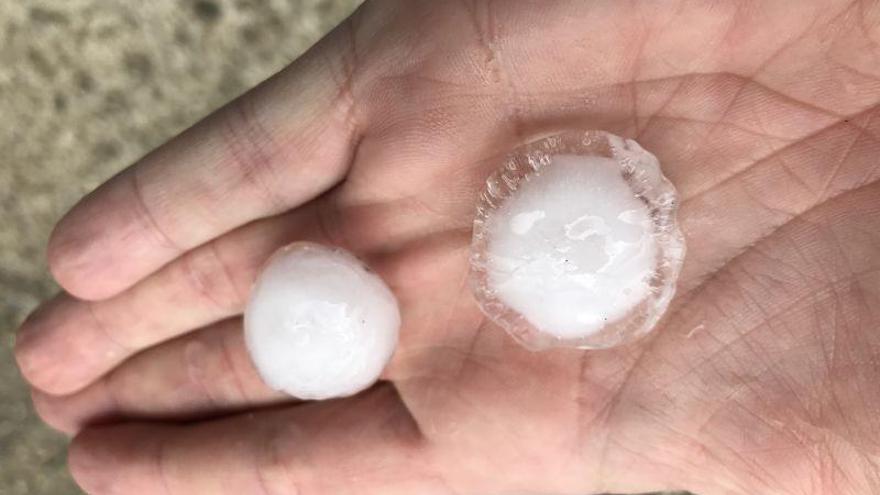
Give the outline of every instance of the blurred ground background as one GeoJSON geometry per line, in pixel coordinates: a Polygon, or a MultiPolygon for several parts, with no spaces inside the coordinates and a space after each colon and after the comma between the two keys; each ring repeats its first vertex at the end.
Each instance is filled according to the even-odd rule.
{"type": "Polygon", "coordinates": [[[30,409],[29,396],[16,370],[11,353],[15,328],[31,309],[56,290],[48,275],[44,259],[45,244],[54,221],[80,197],[114,173],[229,100],[284,66],[344,17],[360,2],[356,0],[5,0],[0,3],[0,495],[68,495],[81,493],[66,474],[66,440],[43,427],[30,409]]]}
{"type": "Polygon", "coordinates": [[[66,495],[81,494],[66,473],[66,439],[42,426],[30,408],[28,393],[15,367],[11,352],[16,325],[41,301],[58,289],[49,278],[44,259],[45,244],[53,224],[75,201],[116,172],[210,112],[287,64],[357,6],[359,0],[123,0],[7,0],[0,2],[0,495],[66,495]]]}

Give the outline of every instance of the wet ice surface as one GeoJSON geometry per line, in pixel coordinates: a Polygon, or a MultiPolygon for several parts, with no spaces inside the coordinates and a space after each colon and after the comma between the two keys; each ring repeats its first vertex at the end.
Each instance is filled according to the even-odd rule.
{"type": "Polygon", "coordinates": [[[325,399],[350,395],[367,388],[375,382],[395,350],[400,322],[399,309],[394,295],[377,275],[368,271],[358,259],[342,250],[309,243],[295,243],[277,252],[265,267],[255,286],[245,313],[245,338],[251,357],[264,381],[272,387],[302,399],[325,399]]]}
{"type": "Polygon", "coordinates": [[[684,255],[684,241],[676,222],[677,194],[670,182],[663,177],[657,159],[633,141],[598,131],[566,133],[536,141],[514,151],[506,159],[501,169],[490,177],[477,209],[471,258],[473,289],[483,312],[529,348],[538,349],[553,346],[605,348],[632,340],[650,331],[668,307],[684,255]]]}

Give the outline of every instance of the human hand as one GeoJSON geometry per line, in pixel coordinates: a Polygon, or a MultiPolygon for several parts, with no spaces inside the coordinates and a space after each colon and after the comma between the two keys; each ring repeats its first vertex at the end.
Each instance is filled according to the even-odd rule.
{"type": "Polygon", "coordinates": [[[50,266],[66,293],[41,308],[23,326],[16,353],[40,414],[50,425],[75,434],[69,460],[78,483],[93,494],[355,493],[362,494],[577,493],[685,488],[708,494],[864,494],[880,487],[880,390],[875,386],[880,366],[880,166],[880,109],[880,5],[869,1],[800,2],[578,2],[370,2],[291,67],[120,174],[83,200],[58,226],[50,244],[50,266]],[[650,337],[615,350],[527,352],[481,316],[466,285],[468,247],[476,197],[499,156],[536,132],[566,127],[596,128],[635,138],[656,155],[683,197],[679,217],[690,249],[668,317],[650,337]],[[243,346],[239,314],[262,262],[279,246],[302,239],[345,246],[382,274],[401,302],[403,320],[399,347],[379,386],[354,398],[311,404],[291,402],[260,383],[243,346]]]}

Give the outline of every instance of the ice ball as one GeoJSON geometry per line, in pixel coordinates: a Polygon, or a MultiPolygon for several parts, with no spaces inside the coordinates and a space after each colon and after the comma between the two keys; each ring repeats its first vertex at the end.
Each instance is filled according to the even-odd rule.
{"type": "Polygon", "coordinates": [[[485,314],[524,345],[535,350],[556,346],[603,349],[631,341],[649,332],[665,312],[674,293],[686,247],[676,220],[678,193],[662,174],[658,160],[634,141],[600,131],[572,131],[537,140],[514,150],[504,159],[501,167],[490,177],[477,205],[471,254],[471,281],[476,300],[485,314]]]}
{"type": "Polygon", "coordinates": [[[301,241],[285,247],[272,256],[256,282],[244,315],[245,338],[248,351],[260,375],[269,386],[299,398],[319,400],[352,395],[374,384],[395,350],[401,320],[396,298],[379,276],[368,270],[360,260],[344,250],[301,241]]]}

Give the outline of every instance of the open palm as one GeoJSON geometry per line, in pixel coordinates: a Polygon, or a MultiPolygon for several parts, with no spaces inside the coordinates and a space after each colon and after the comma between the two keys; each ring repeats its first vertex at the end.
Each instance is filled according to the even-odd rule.
{"type": "Polygon", "coordinates": [[[880,3],[864,1],[752,2],[370,2],[288,69],[126,170],[85,199],[59,225],[50,244],[50,267],[66,291],[25,322],[16,353],[42,417],[60,429],[79,433],[71,448],[71,469],[86,490],[95,494],[454,494],[577,493],[685,488],[710,494],[860,494],[880,491],[880,266],[880,47],[880,3]],[[502,154],[537,133],[568,128],[602,129],[636,139],[656,155],[683,198],[679,217],[690,249],[670,312],[652,336],[616,350],[527,352],[480,314],[467,286],[469,236],[477,195],[502,154]],[[353,398],[321,403],[293,403],[262,385],[247,357],[238,316],[260,266],[275,248],[302,239],[345,246],[382,274],[402,303],[401,343],[379,386],[353,398]]]}

